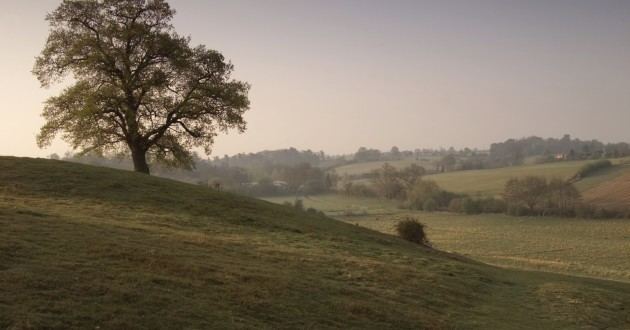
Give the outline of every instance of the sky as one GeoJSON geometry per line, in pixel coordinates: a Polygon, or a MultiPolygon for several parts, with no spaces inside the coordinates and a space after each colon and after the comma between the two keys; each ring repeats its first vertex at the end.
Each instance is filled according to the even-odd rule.
{"type": "MultiPolygon", "coordinates": [[[[566,133],[584,139],[599,139],[607,142],[630,141],[630,0],[522,0],[400,1],[335,0],[288,1],[274,0],[229,1],[171,0],[170,4],[178,11],[173,24],[180,34],[190,36],[193,44],[204,44],[223,53],[235,66],[234,78],[251,83],[251,108],[246,115],[249,129],[243,134],[232,132],[217,138],[212,156],[292,147],[338,154],[354,152],[361,146],[387,150],[395,145],[402,149],[456,147],[486,148],[492,142],[527,136],[559,137],[566,133]]],[[[31,72],[35,58],[43,47],[48,31],[44,16],[59,4],[60,0],[3,0],[0,4],[0,140],[0,155],[35,156],[41,157],[70,150],[60,139],[43,151],[36,146],[35,137],[43,122],[40,115],[45,99],[59,92],[63,85],[43,90],[31,72]]]]}

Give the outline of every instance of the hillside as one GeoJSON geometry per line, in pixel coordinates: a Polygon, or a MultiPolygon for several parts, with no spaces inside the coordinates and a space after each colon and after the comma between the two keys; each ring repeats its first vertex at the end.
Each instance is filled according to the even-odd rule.
{"type": "Polygon", "coordinates": [[[182,328],[470,328],[627,328],[630,324],[630,284],[542,273],[515,271],[492,267],[459,257],[404,242],[396,238],[359,227],[265,202],[213,191],[206,188],[128,172],[48,160],[0,157],[0,328],[22,329],[37,328],[165,329],[182,328]]]}
{"type": "Polygon", "coordinates": [[[592,176],[578,182],[577,186],[583,193],[583,198],[587,201],[606,208],[615,209],[626,209],[630,207],[630,164],[624,163],[610,168],[599,171],[592,176]]]}
{"type": "MultiPolygon", "coordinates": [[[[506,182],[511,178],[516,177],[531,176],[543,176],[549,178],[558,177],[556,178],[568,179],[572,177],[586,164],[593,162],[591,159],[584,161],[570,161],[531,165],[526,165],[493,169],[464,171],[458,171],[432,175],[427,176],[427,178],[433,180],[446,190],[473,195],[492,196],[498,195],[502,193],[506,182]]],[[[621,174],[626,172],[630,173],[630,168],[626,163],[628,159],[613,160],[614,168],[601,171],[576,183],[577,188],[583,193],[600,185],[605,183],[616,185],[616,178],[621,174]]]]}
{"type": "MultiPolygon", "coordinates": [[[[630,283],[630,222],[626,219],[592,219],[545,217],[517,217],[500,214],[488,214],[470,215],[445,212],[426,212],[402,209],[396,201],[365,197],[356,197],[337,194],[329,194],[305,197],[303,200],[305,207],[312,207],[322,211],[338,220],[344,221],[382,232],[394,234],[396,222],[407,217],[419,218],[425,224],[433,246],[440,250],[449,251],[498,266],[528,270],[535,270],[622,281],[630,283]]],[[[294,201],[294,196],[264,198],[266,200],[280,204],[294,201]]]]}
{"type": "Polygon", "coordinates": [[[538,176],[543,176],[549,178],[556,177],[567,179],[575,175],[582,166],[591,161],[569,161],[567,162],[561,162],[533,165],[525,165],[492,169],[450,172],[427,176],[427,178],[435,181],[443,188],[450,191],[470,194],[473,195],[477,194],[493,196],[499,194],[503,191],[506,181],[513,177],[519,177],[531,175],[538,176]]]}

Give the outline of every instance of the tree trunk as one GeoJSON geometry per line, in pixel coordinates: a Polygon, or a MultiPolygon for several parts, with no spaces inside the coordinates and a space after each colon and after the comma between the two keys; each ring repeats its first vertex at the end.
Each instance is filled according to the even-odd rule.
{"type": "Polygon", "coordinates": [[[150,174],[150,170],[146,160],[146,152],[140,148],[133,148],[131,152],[132,152],[132,157],[134,165],[134,169],[137,173],[138,172],[146,174],[150,174]]]}

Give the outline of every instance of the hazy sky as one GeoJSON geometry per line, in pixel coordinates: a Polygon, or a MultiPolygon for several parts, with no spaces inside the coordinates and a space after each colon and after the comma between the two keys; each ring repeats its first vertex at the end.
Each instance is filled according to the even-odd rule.
{"type": "MultiPolygon", "coordinates": [[[[217,139],[214,155],[290,147],[348,154],[363,145],[388,150],[393,144],[403,148],[454,146],[486,147],[489,143],[507,138],[533,135],[558,136],[566,133],[585,139],[596,138],[606,141],[630,141],[630,1],[579,0],[463,1],[325,1],[233,1],[171,0],[171,4],[178,12],[174,24],[180,34],[191,35],[194,44],[201,43],[220,51],[236,65],[236,77],[251,83],[251,111],[246,115],[249,130],[240,136],[235,132],[217,139]]],[[[55,0],[2,0],[0,7],[0,155],[44,156],[53,152],[62,153],[68,148],[60,141],[47,150],[37,149],[35,136],[43,121],[39,116],[43,101],[59,89],[42,90],[30,72],[49,30],[43,17],[61,1],[55,0]]]]}

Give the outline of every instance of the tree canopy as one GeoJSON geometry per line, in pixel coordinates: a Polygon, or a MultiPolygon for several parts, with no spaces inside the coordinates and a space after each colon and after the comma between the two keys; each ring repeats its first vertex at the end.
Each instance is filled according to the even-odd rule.
{"type": "Polygon", "coordinates": [[[111,153],[131,153],[136,171],[150,173],[147,159],[179,167],[193,167],[193,148],[202,148],[209,155],[217,133],[234,129],[244,132],[246,125],[242,115],[249,109],[248,84],[231,78],[233,67],[220,52],[209,49],[202,45],[193,47],[189,38],[178,35],[171,24],[175,12],[165,0],[64,0],[59,7],[47,16],[51,29],[44,48],[36,61],[33,72],[44,88],[71,77],[72,84],[61,93],[47,100],[43,112],[46,121],[37,138],[39,147],[45,147],[59,134],[74,148],[84,152],[111,153]]]}

